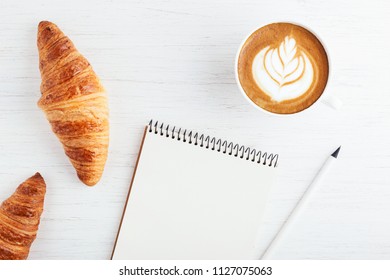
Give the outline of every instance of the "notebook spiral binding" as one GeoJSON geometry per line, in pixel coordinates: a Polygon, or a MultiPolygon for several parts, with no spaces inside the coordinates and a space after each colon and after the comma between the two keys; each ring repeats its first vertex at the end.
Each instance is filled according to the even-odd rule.
{"type": "Polygon", "coordinates": [[[175,125],[171,130],[169,125],[165,125],[162,122],[160,126],[158,121],[154,122],[151,120],[148,126],[148,132],[156,134],[187,143],[213,150],[237,157],[260,164],[267,165],[270,167],[277,167],[279,155],[260,151],[241,145],[231,142],[223,141],[214,137],[206,136],[203,134],[194,133],[185,129],[183,132],[181,128],[176,129],[175,125]]]}

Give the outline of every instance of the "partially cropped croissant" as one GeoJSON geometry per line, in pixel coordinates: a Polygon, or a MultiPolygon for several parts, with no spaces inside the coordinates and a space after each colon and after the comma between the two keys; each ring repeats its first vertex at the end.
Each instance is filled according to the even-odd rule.
{"type": "Polygon", "coordinates": [[[109,138],[109,131],[108,108],[106,93],[103,87],[88,61],[79,53],[69,38],[53,23],[46,21],[39,22],[37,43],[39,52],[40,71],[42,80],[41,87],[41,96],[38,105],[46,114],[54,132],[61,142],[67,155],[74,167],[80,180],[89,186],[95,185],[101,178],[107,157],[109,138]]]}
{"type": "Polygon", "coordinates": [[[46,190],[46,186],[44,180],[40,174],[36,173],[35,175],[28,179],[17,188],[13,195],[3,202],[0,206],[0,260],[16,260],[27,259],[32,242],[35,240],[40,221],[40,217],[43,210],[44,198],[46,190]]]}

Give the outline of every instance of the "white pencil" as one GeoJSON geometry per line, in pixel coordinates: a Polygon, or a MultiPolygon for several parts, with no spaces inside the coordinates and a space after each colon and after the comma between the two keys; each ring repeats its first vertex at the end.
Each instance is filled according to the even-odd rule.
{"type": "Polygon", "coordinates": [[[288,230],[296,218],[302,210],[306,205],[309,198],[311,194],[317,185],[319,185],[335,159],[336,159],[340,150],[341,146],[331,154],[315,177],[302,196],[298,201],[295,207],[291,212],[286,220],[268,247],[263,254],[262,259],[267,259],[273,254],[274,250],[283,237],[285,236],[288,230]]]}

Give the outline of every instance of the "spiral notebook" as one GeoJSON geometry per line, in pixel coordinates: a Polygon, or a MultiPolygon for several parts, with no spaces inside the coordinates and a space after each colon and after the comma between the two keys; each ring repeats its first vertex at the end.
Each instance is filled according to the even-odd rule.
{"type": "Polygon", "coordinates": [[[150,122],[145,131],[125,208],[111,259],[255,259],[260,257],[261,253],[258,248],[261,240],[259,233],[268,190],[273,185],[279,155],[249,148],[236,144],[167,125],[150,122]]]}

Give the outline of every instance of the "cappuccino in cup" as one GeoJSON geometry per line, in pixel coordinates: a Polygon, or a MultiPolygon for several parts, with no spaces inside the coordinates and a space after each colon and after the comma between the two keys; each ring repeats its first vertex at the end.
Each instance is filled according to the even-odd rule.
{"type": "Polygon", "coordinates": [[[281,114],[291,114],[303,111],[315,103],[323,93],[328,80],[329,68],[327,53],[318,38],[312,33],[303,27],[290,23],[273,23],[262,27],[251,34],[242,45],[236,61],[236,71],[239,84],[247,97],[257,106],[272,113],[281,114]]]}

